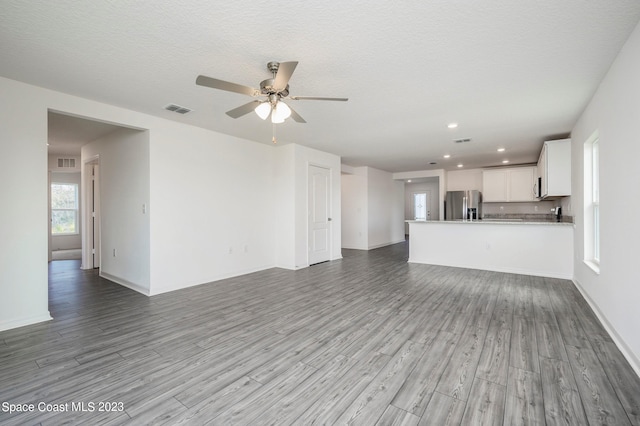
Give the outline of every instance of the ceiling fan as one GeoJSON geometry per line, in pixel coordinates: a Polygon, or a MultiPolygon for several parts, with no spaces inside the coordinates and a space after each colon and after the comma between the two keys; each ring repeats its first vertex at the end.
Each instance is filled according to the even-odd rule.
{"type": "Polygon", "coordinates": [[[337,101],[347,101],[349,98],[340,98],[297,96],[289,96],[289,81],[298,63],[297,61],[284,62],[280,63],[273,61],[267,64],[267,68],[272,74],[272,78],[264,80],[260,83],[260,89],[258,89],[201,75],[197,77],[195,84],[199,85],[255,97],[266,97],[266,100],[255,100],[226,112],[231,118],[238,118],[254,111],[261,119],[265,120],[270,116],[273,124],[283,123],[286,118],[291,117],[298,123],[307,123],[304,119],[282,100],[314,100],[337,101]]]}

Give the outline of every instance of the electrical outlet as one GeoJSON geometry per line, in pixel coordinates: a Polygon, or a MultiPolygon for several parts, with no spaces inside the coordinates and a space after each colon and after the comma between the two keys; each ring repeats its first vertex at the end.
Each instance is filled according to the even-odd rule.
{"type": "Polygon", "coordinates": [[[228,254],[233,254],[233,247],[230,246],[228,249],[228,254]]]}
{"type": "Polygon", "coordinates": [[[244,247],[244,251],[246,254],[249,250],[248,247],[249,246],[245,244],[244,247]]]}

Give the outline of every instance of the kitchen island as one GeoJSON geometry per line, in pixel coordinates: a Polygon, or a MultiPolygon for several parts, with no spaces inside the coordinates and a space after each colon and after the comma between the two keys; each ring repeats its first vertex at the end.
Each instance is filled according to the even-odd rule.
{"type": "Polygon", "coordinates": [[[542,221],[533,222],[517,221],[409,221],[409,262],[459,267],[540,276],[569,279],[573,278],[573,223],[542,221]]]}

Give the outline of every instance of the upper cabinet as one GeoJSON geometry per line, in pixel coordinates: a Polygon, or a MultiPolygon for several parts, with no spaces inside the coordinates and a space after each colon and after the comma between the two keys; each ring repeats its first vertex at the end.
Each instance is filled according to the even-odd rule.
{"type": "Polygon", "coordinates": [[[538,163],[538,173],[540,189],[539,192],[539,198],[571,196],[571,139],[556,140],[544,142],[538,163]]]}
{"type": "Polygon", "coordinates": [[[501,168],[483,171],[483,188],[482,192],[483,198],[483,202],[526,202],[535,201],[535,185],[537,178],[536,167],[520,167],[516,168],[501,168]]]}

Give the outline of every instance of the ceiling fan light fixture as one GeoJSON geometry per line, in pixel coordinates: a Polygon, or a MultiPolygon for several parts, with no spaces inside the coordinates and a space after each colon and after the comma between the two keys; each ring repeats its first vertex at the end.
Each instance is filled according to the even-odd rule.
{"type": "Polygon", "coordinates": [[[256,114],[263,120],[264,120],[268,117],[271,112],[271,104],[267,101],[260,103],[255,109],[256,114]]]}
{"type": "Polygon", "coordinates": [[[273,108],[272,115],[272,123],[278,124],[283,123],[285,119],[291,116],[291,110],[283,101],[278,101],[273,108]]]}
{"type": "Polygon", "coordinates": [[[274,124],[279,124],[284,123],[284,121],[285,119],[281,117],[277,117],[274,112],[274,114],[272,114],[271,121],[274,124]]]}

